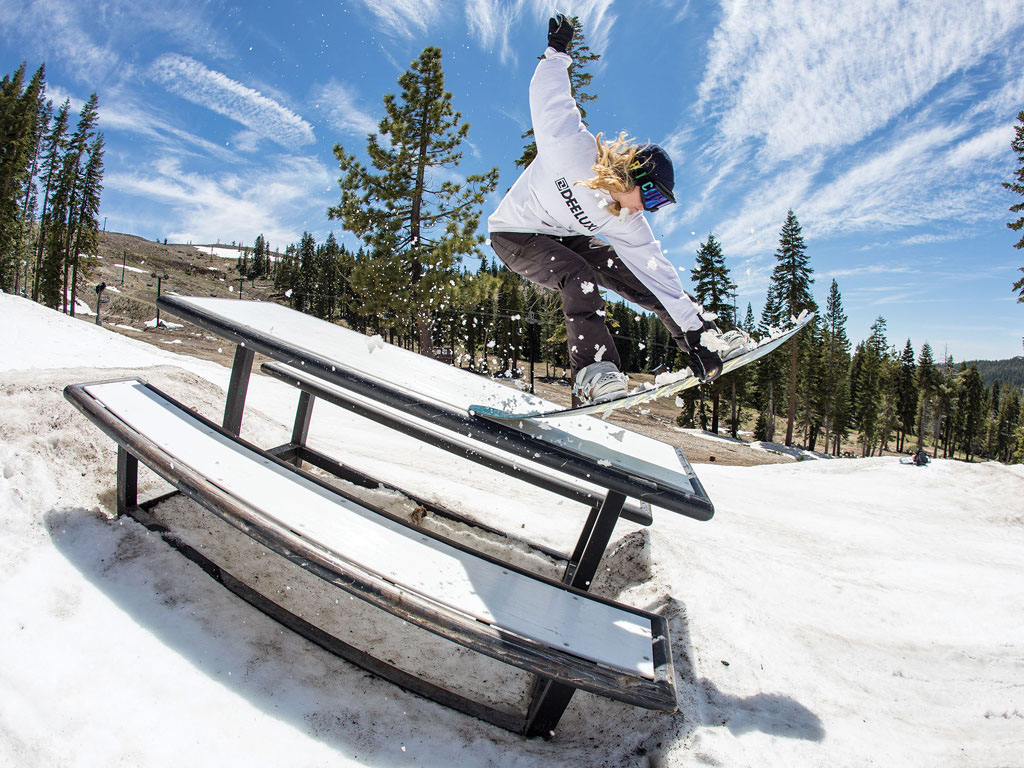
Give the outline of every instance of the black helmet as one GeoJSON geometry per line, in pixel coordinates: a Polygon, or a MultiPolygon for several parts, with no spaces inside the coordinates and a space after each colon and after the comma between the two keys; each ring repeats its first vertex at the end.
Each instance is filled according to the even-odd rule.
{"type": "Polygon", "coordinates": [[[674,182],[674,171],[671,159],[659,145],[649,144],[638,150],[630,169],[632,176],[641,190],[645,210],[654,211],[666,205],[676,202],[673,194],[674,182]]]}

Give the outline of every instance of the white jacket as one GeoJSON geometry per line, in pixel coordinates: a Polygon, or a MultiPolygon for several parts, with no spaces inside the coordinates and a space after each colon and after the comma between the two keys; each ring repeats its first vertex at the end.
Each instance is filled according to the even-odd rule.
{"type": "Polygon", "coordinates": [[[571,91],[568,68],[572,60],[568,55],[548,48],[530,83],[530,108],[538,155],[523,172],[488,220],[488,232],[536,233],[557,236],[586,235],[601,236],[612,246],[619,257],[663,305],[683,330],[702,327],[697,307],[684,292],[677,271],[664,255],[643,213],[632,213],[623,220],[607,211],[612,199],[608,194],[575,183],[594,177],[593,166],[597,158],[596,140],[583,123],[571,91]]]}

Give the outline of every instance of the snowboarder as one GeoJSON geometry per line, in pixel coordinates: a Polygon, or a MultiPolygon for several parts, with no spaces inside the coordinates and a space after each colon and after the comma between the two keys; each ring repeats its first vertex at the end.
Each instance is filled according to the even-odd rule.
{"type": "Polygon", "coordinates": [[[913,458],[913,463],[918,466],[924,466],[928,464],[930,460],[927,454],[923,448],[918,449],[913,458]]]}
{"type": "Polygon", "coordinates": [[[674,202],[674,166],[665,151],[654,143],[638,146],[623,132],[612,142],[588,132],[572,95],[568,69],[573,61],[566,52],[574,34],[572,23],[562,13],[549,20],[548,45],[530,83],[530,110],[538,152],[488,220],[490,243],[500,259],[513,271],[540,285],[561,290],[570,359],[575,374],[573,392],[581,403],[608,401],[627,395],[627,378],[620,371],[620,359],[603,316],[604,301],[596,288],[605,287],[660,317],[676,343],[689,354],[693,371],[707,382],[721,373],[723,360],[750,347],[750,338],[741,332],[720,333],[713,320],[702,316],[702,308],[682,287],[676,270],[664,255],[642,211],[654,212],[674,202]]]}

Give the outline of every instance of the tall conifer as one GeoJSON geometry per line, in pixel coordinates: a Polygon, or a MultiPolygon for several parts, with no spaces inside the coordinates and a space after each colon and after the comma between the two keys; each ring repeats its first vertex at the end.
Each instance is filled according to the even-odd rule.
{"type": "Polygon", "coordinates": [[[367,150],[373,170],[365,166],[339,144],[334,149],[342,171],[340,204],[328,210],[329,217],[343,221],[344,227],[364,240],[370,249],[366,259],[355,266],[351,279],[367,310],[396,328],[416,327],[422,353],[432,355],[431,327],[434,311],[450,303],[454,268],[463,255],[477,252],[482,238],[476,234],[484,198],[497,186],[498,168],[482,175],[469,175],[463,184],[449,179],[463,157],[459,149],[470,128],[452,108],[452,93],[445,91],[441,49],[429,46],[398,80],[402,93],[384,95],[385,116],[378,125],[386,146],[374,134],[368,138],[367,150]]]}
{"type": "Polygon", "coordinates": [[[902,453],[904,449],[905,436],[915,429],[917,406],[917,391],[915,383],[916,369],[914,351],[909,338],[899,360],[899,368],[896,384],[897,412],[899,431],[897,450],[902,453]]]}
{"type": "MultiPolygon", "coordinates": [[[[1011,147],[1017,157],[1018,168],[1014,172],[1014,181],[1002,183],[1002,187],[1024,197],[1024,111],[1020,111],[1017,116],[1018,125],[1015,126],[1015,135],[1011,142],[1011,147]]],[[[1017,232],[1024,230],[1024,200],[1009,207],[1010,212],[1022,215],[1015,220],[1007,223],[1008,228],[1017,232]]],[[[1024,277],[1014,283],[1013,290],[1019,293],[1017,301],[1024,303],[1024,277]]],[[[1013,245],[1017,249],[1024,249],[1024,234],[1020,240],[1013,245]]],[[[1024,273],[1024,266],[1020,269],[1024,273]]]]}
{"type": "MultiPolygon", "coordinates": [[[[736,326],[735,310],[733,299],[737,286],[731,279],[720,244],[713,234],[709,234],[707,239],[698,250],[694,269],[690,271],[695,296],[705,310],[717,316],[716,323],[721,330],[729,330],[736,326]]],[[[712,416],[711,431],[717,433],[718,427],[721,384],[729,382],[731,377],[712,386],[712,416]]],[[[735,387],[732,386],[733,400],[735,412],[735,387]]]]}
{"type": "Polygon", "coordinates": [[[847,318],[843,308],[841,296],[837,282],[833,278],[823,320],[823,356],[821,374],[826,450],[830,450],[830,437],[838,438],[832,452],[839,455],[839,440],[844,436],[846,425],[845,419],[849,412],[849,394],[850,342],[845,329],[847,318]]]}
{"type": "MultiPolygon", "coordinates": [[[[780,233],[779,247],[776,253],[777,262],[773,270],[771,281],[776,290],[783,323],[791,316],[798,316],[805,310],[817,310],[810,289],[813,279],[800,224],[791,208],[780,233]]],[[[791,446],[796,410],[796,397],[800,338],[788,342],[791,350],[788,395],[788,412],[785,445],[791,446]]]]}
{"type": "Polygon", "coordinates": [[[44,70],[41,66],[24,86],[25,66],[24,62],[12,77],[5,76],[0,83],[0,289],[9,290],[13,287],[18,266],[18,254],[21,200],[31,182],[31,167],[38,133],[39,101],[45,87],[44,70]]]}

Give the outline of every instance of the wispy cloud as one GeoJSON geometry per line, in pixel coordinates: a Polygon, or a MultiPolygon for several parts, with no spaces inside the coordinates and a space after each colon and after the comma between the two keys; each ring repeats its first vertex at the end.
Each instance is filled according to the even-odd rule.
{"type": "Polygon", "coordinates": [[[303,118],[277,102],[219,72],[209,69],[192,58],[175,54],[164,54],[150,66],[150,76],[174,94],[241,124],[258,135],[289,148],[312,143],[315,139],[313,129],[303,118]]]}
{"type": "Polygon", "coordinates": [[[987,54],[1013,44],[1009,33],[1021,24],[1022,4],[1016,0],[976,0],[970,3],[936,3],[929,0],[881,0],[871,3],[812,0],[725,0],[723,18],[710,43],[707,67],[700,88],[700,107],[718,117],[719,141],[731,146],[753,141],[759,145],[758,159],[768,167],[815,150],[847,146],[865,138],[920,101],[937,83],[980,62],[987,54]]]}
{"type": "Polygon", "coordinates": [[[362,136],[377,132],[379,120],[358,106],[358,95],[349,87],[333,80],[328,83],[315,89],[313,96],[314,108],[325,114],[333,128],[344,133],[362,136]]]}
{"type": "MultiPolygon", "coordinates": [[[[262,232],[273,242],[282,244],[297,241],[301,233],[285,221],[293,222],[297,212],[309,212],[311,201],[322,200],[322,211],[332,203],[329,193],[333,180],[325,167],[314,159],[295,157],[276,158],[262,173],[240,175],[231,173],[201,174],[187,170],[179,158],[169,155],[160,158],[150,167],[136,171],[109,173],[104,180],[107,188],[161,205],[165,212],[167,237],[180,242],[224,241],[234,238],[248,240],[253,232],[262,232]]],[[[310,223],[309,228],[314,229],[322,225],[322,216],[317,216],[316,224],[310,223]]]]}
{"type": "Polygon", "coordinates": [[[0,27],[0,39],[16,42],[23,56],[37,57],[41,60],[66,63],[74,76],[94,89],[109,82],[128,81],[135,72],[134,56],[125,51],[146,56],[146,47],[134,45],[147,33],[155,33],[189,51],[201,51],[205,57],[216,58],[222,55],[219,43],[195,32],[210,26],[206,0],[164,0],[159,3],[140,3],[135,0],[0,0],[0,17],[5,21],[0,27]]]}
{"type": "Polygon", "coordinates": [[[523,2],[501,3],[490,0],[465,0],[465,14],[469,30],[484,46],[497,48],[501,61],[505,63],[514,62],[517,58],[514,50],[509,43],[509,33],[515,21],[519,18],[523,2]]]}
{"type": "Polygon", "coordinates": [[[707,210],[731,210],[729,217],[714,226],[730,254],[758,261],[770,254],[787,208],[796,210],[808,241],[849,232],[921,227],[945,221],[967,225],[993,212],[1001,161],[1009,150],[1015,99],[1024,98],[1024,85],[1016,72],[1008,78],[1009,84],[981,100],[974,77],[1002,78],[1013,69],[1015,33],[1024,29],[1024,1],[982,0],[963,6],[919,0],[879,0],[870,4],[820,0],[724,0],[721,21],[712,38],[697,103],[685,126],[668,142],[679,144],[684,156],[696,157],[696,177],[706,179],[679,213],[682,221],[691,221],[707,210]],[[705,135],[694,134],[693,123],[708,125],[705,135]]]}
{"type": "Polygon", "coordinates": [[[100,127],[105,131],[118,131],[136,134],[155,141],[160,145],[183,152],[189,147],[201,154],[229,162],[236,162],[238,158],[228,149],[187,131],[180,129],[158,115],[155,109],[149,106],[142,107],[130,100],[115,97],[111,102],[102,101],[99,116],[100,127]]]}
{"type": "Polygon", "coordinates": [[[397,37],[412,38],[415,34],[425,32],[439,17],[439,0],[362,0],[363,6],[378,18],[378,28],[387,33],[397,37]]]}

